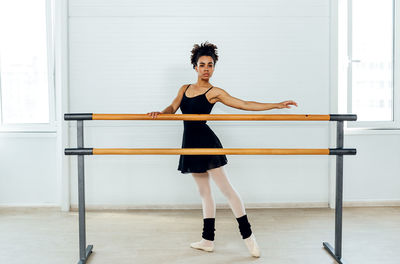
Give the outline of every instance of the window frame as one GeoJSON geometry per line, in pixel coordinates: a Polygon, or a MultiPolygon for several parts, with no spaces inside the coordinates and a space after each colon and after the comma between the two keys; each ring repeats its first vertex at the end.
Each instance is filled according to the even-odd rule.
{"type": "MultiPolygon", "coordinates": [[[[379,130],[400,129],[400,85],[399,87],[400,69],[400,57],[398,53],[396,53],[396,47],[400,48],[400,37],[399,17],[400,11],[399,9],[400,5],[396,5],[395,0],[391,0],[393,7],[393,70],[392,74],[393,78],[393,91],[392,96],[393,112],[393,121],[366,121],[346,122],[345,126],[349,130],[363,129],[374,130],[379,130]]],[[[358,114],[351,111],[352,107],[352,63],[357,63],[352,56],[352,0],[348,0],[347,3],[347,75],[347,94],[346,105],[347,113],[358,114]]]]}
{"type": "Polygon", "coordinates": [[[56,132],[57,130],[55,107],[55,67],[54,30],[53,32],[54,24],[54,4],[53,0],[45,0],[46,29],[46,33],[48,69],[48,91],[49,123],[3,123],[2,98],[2,92],[1,81],[0,84],[0,132],[56,132]]]}

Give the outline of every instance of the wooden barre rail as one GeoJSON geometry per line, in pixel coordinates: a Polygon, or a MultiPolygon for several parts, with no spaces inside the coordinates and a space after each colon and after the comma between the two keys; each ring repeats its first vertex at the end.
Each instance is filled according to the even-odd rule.
{"type": "Polygon", "coordinates": [[[68,148],[64,150],[66,155],[178,155],[176,154],[185,155],[220,155],[224,154],[233,155],[356,155],[356,149],[281,149],[253,148],[74,148],[68,148]]]}
{"type": "Polygon", "coordinates": [[[65,120],[194,120],[225,120],[230,121],[239,120],[243,121],[247,120],[254,121],[322,121],[353,121],[357,120],[357,116],[352,114],[332,114],[328,115],[306,114],[268,114],[270,115],[262,114],[160,114],[154,119],[146,114],[105,114],[83,113],[67,113],[63,116],[65,120]]]}

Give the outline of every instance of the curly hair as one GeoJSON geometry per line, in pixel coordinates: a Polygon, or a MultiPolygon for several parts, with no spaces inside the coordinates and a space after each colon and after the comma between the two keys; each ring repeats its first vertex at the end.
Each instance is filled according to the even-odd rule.
{"type": "Polygon", "coordinates": [[[193,69],[195,69],[196,64],[197,66],[198,59],[202,56],[210,56],[213,58],[214,64],[215,65],[218,60],[217,47],[217,46],[206,41],[206,42],[200,44],[202,45],[195,44],[192,50],[191,51],[192,55],[191,56],[191,64],[193,65],[193,69]]]}

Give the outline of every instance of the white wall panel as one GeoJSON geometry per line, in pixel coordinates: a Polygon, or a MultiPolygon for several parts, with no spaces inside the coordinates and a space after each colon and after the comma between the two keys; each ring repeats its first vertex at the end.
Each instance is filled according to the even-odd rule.
{"type": "Polygon", "coordinates": [[[59,192],[56,171],[56,138],[54,133],[0,133],[0,206],[56,206],[60,203],[59,198],[59,192]]]}
{"type": "Polygon", "coordinates": [[[206,17],[214,16],[221,17],[227,17],[232,16],[236,17],[253,16],[275,16],[279,17],[286,16],[298,17],[311,16],[329,16],[329,0],[270,0],[266,1],[258,0],[237,1],[221,0],[216,1],[210,0],[197,1],[189,0],[175,0],[171,1],[155,0],[119,0],[115,1],[103,0],[69,0],[70,7],[69,12],[70,16],[92,16],[96,17],[125,16],[152,16],[157,17],[176,16],[195,17],[193,16],[206,17]]]}
{"type": "MultiPolygon", "coordinates": [[[[299,108],[252,112],[257,114],[282,113],[329,113],[329,1],[252,1],[248,2],[216,1],[201,2],[169,1],[70,1],[70,108],[72,112],[117,113],[143,113],[162,110],[171,103],[182,84],[196,82],[197,77],[190,63],[190,54],[193,44],[207,40],[218,46],[220,59],[217,63],[211,83],[228,91],[231,95],[246,100],[262,102],[277,102],[292,99],[299,103],[299,108]]],[[[199,198],[191,175],[183,175],[177,169],[179,156],[155,155],[125,156],[87,157],[88,204],[103,205],[198,204],[199,198]]],[[[304,202],[327,203],[328,180],[328,159],[333,157],[309,156],[262,156],[228,155],[227,172],[247,203],[290,202],[304,202]]],[[[305,147],[326,148],[329,144],[327,123],[277,122],[215,122],[208,122],[219,137],[225,147],[305,147]]],[[[182,121],[151,121],[103,122],[86,122],[86,147],[180,147],[182,138],[182,121]]],[[[219,103],[214,106],[213,113],[253,113],[231,108],[219,103]]],[[[72,204],[76,204],[76,170],[72,170],[72,204]]],[[[226,202],[214,184],[217,203],[226,202]]],[[[72,143],[76,134],[74,126],[71,132],[72,143]]],[[[71,167],[76,168],[74,157],[71,167]]]]}

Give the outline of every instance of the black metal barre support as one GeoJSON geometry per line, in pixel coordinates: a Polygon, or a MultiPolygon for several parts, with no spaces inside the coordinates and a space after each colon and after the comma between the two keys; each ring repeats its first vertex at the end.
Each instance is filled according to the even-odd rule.
{"type": "MultiPolygon", "coordinates": [[[[323,242],[323,246],[334,259],[340,264],[345,264],[342,258],[342,211],[343,189],[343,155],[355,155],[355,149],[343,149],[344,134],[343,127],[343,120],[337,122],[337,149],[330,149],[330,155],[336,155],[336,193],[335,216],[335,249],[327,242],[323,242]]],[[[89,116],[82,116],[81,119],[70,119],[73,120],[77,120],[77,149],[65,149],[65,155],[78,155],[78,185],[79,207],[79,245],[80,259],[78,264],[85,264],[92,252],[93,245],[88,245],[86,248],[86,237],[85,214],[85,193],[84,170],[84,155],[91,155],[93,148],[84,148],[83,120],[91,120],[86,118],[89,116]]]]}
{"type": "MultiPolygon", "coordinates": [[[[78,211],[79,217],[79,247],[80,259],[78,264],[85,264],[91,253],[92,253],[93,245],[88,245],[86,248],[86,235],[85,212],[85,197],[84,164],[84,155],[80,154],[78,156],[78,187],[79,213],[78,211]]],[[[78,148],[83,148],[84,146],[83,124],[83,120],[77,120],[77,144],[78,148]]]]}
{"type": "Polygon", "coordinates": [[[93,120],[93,113],[65,113],[64,116],[64,120],[93,120]]]}
{"type": "MultiPolygon", "coordinates": [[[[345,264],[342,258],[342,214],[343,192],[343,155],[336,155],[336,193],[335,198],[336,196],[335,203],[335,249],[327,242],[323,242],[323,246],[334,259],[340,264],[345,264]]],[[[337,149],[343,149],[344,143],[344,134],[343,121],[337,121],[337,149]]]]}
{"type": "Polygon", "coordinates": [[[356,121],[357,119],[357,115],[353,114],[330,114],[330,121],[356,121]]]}

